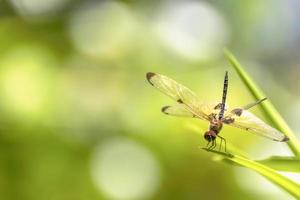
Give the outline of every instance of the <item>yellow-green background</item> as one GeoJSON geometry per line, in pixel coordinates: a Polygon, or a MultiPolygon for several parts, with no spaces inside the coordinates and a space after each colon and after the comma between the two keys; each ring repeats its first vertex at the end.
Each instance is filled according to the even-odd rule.
{"type": "MultiPolygon", "coordinates": [[[[228,103],[232,107],[249,103],[253,100],[237,76],[227,63],[222,53],[224,47],[228,48],[236,55],[295,131],[299,130],[300,102],[299,98],[300,46],[299,2],[295,0],[240,1],[236,0],[217,1],[213,0],[201,1],[144,1],[130,0],[126,1],[58,0],[0,0],[0,191],[0,200],[43,200],[138,199],[168,200],[223,199],[290,199],[293,198],[252,171],[213,161],[211,155],[199,148],[207,145],[202,135],[207,128],[207,123],[192,119],[174,118],[161,114],[160,107],[174,103],[147,83],[144,73],[151,71],[164,74],[191,88],[207,101],[219,101],[221,97],[223,77],[226,69],[230,72],[228,103]]],[[[270,141],[227,126],[221,134],[230,142],[254,159],[261,159],[273,155],[291,155],[285,144],[270,141]]],[[[298,174],[288,174],[291,178],[300,179],[298,174]]],[[[255,114],[260,115],[259,110],[254,108],[255,114]]]]}

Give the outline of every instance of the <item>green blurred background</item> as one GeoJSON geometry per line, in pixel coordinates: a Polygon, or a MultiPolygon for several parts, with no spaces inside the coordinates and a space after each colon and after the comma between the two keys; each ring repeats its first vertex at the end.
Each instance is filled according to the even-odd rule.
{"type": "MultiPolygon", "coordinates": [[[[241,1],[237,0],[215,1],[148,1],[126,0],[122,1],[62,0],[0,0],[0,200],[87,200],[94,199],[115,200],[236,199],[291,199],[293,198],[257,174],[246,169],[235,167],[212,160],[212,155],[198,148],[207,145],[202,135],[207,128],[208,123],[192,119],[174,118],[161,114],[160,107],[175,103],[148,85],[144,74],[149,71],[159,72],[173,78],[195,91],[204,99],[215,102],[221,98],[224,71],[229,69],[230,79],[228,101],[230,106],[238,106],[252,102],[252,98],[235,73],[227,64],[222,52],[225,46],[236,55],[295,131],[299,130],[300,97],[299,93],[300,53],[300,3],[296,0],[241,1]]],[[[261,159],[273,155],[292,155],[285,144],[277,143],[226,126],[222,133],[223,137],[254,159],[261,159]]],[[[300,180],[299,174],[285,174],[293,179],[300,180]]],[[[260,116],[258,108],[252,111],[260,116]]]]}

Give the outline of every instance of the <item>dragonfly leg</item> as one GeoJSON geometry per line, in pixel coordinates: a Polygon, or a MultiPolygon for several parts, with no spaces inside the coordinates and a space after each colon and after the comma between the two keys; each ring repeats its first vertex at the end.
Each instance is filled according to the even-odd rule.
{"type": "Polygon", "coordinates": [[[221,151],[223,139],[219,138],[221,139],[220,142],[219,151],[221,151]]]}
{"type": "Polygon", "coordinates": [[[208,148],[209,150],[212,149],[213,145],[214,145],[212,140],[211,143],[211,144],[208,148]]]}
{"type": "MultiPolygon", "coordinates": [[[[218,136],[221,140],[221,145],[222,143],[222,141],[224,141],[225,149],[225,153],[227,150],[226,143],[226,139],[218,135],[217,138],[218,136]]],[[[220,148],[221,150],[221,146],[220,144],[220,148]]]]}
{"type": "Polygon", "coordinates": [[[212,145],[213,145],[212,141],[209,141],[207,145],[207,149],[211,149],[212,145]],[[209,144],[210,144],[210,145],[209,146],[209,144]]]}
{"type": "Polygon", "coordinates": [[[212,140],[212,145],[210,149],[214,149],[216,146],[216,140],[212,140]]]}
{"type": "Polygon", "coordinates": [[[210,143],[212,144],[208,147],[209,151],[211,149],[213,149],[214,143],[214,139],[213,141],[212,136],[210,136],[210,140],[208,144],[207,143],[207,147],[209,143],[210,145],[210,143]]]}
{"type": "Polygon", "coordinates": [[[209,140],[206,146],[207,148],[209,146],[210,142],[209,140]]]}

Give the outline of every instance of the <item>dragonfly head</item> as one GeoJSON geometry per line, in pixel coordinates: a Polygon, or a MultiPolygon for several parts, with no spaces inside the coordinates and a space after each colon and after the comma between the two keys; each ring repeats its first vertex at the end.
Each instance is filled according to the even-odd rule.
{"type": "Polygon", "coordinates": [[[204,136],[205,140],[210,141],[208,142],[214,141],[216,137],[216,133],[214,131],[210,130],[206,132],[205,132],[204,136]]]}

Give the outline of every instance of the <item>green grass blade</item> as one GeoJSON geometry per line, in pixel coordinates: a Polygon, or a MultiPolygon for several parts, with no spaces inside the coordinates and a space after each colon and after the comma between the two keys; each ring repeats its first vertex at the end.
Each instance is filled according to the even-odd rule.
{"type": "Polygon", "coordinates": [[[300,172],[300,158],[298,157],[287,157],[275,156],[262,160],[256,161],[262,164],[272,168],[276,170],[282,171],[293,172],[300,172]]]}
{"type": "MultiPolygon", "coordinates": [[[[268,119],[268,120],[272,122],[275,127],[286,135],[290,139],[288,143],[289,146],[292,151],[296,156],[300,156],[300,142],[285,121],[278,112],[270,101],[266,101],[260,105],[265,115],[268,119]]],[[[231,65],[236,71],[242,80],[253,96],[256,100],[266,97],[266,96],[262,91],[255,83],[240,64],[237,60],[228,50],[224,50],[224,52],[228,60],[231,65]]]]}
{"type": "Polygon", "coordinates": [[[205,150],[221,156],[222,160],[227,161],[232,162],[239,165],[253,170],[257,172],[262,175],[275,184],[282,188],[286,191],[292,195],[297,199],[300,199],[300,185],[275,171],[275,170],[268,167],[255,161],[247,159],[247,158],[241,156],[229,154],[212,150],[204,149],[205,150]]]}

